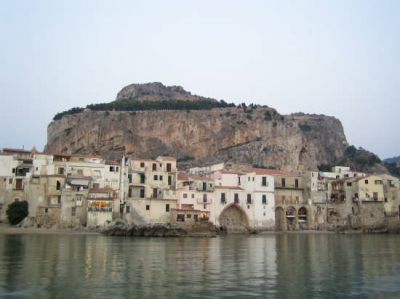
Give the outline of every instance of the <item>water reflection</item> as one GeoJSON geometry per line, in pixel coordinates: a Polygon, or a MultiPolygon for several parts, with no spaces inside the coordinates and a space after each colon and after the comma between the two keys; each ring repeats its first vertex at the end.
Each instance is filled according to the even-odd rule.
{"type": "Polygon", "coordinates": [[[230,236],[215,238],[133,238],[96,236],[16,235],[0,235],[0,298],[18,297],[47,298],[83,297],[88,298],[132,297],[137,298],[253,298],[257,297],[280,298],[303,298],[307,297],[330,298],[339,298],[347,296],[362,297],[400,297],[400,258],[396,251],[400,243],[397,235],[272,234],[249,236],[230,236]]]}

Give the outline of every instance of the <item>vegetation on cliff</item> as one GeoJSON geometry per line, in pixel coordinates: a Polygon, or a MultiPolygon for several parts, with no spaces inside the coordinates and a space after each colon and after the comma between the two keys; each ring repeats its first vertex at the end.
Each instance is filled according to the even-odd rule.
{"type": "MultiPolygon", "coordinates": [[[[138,101],[135,99],[130,99],[123,101],[115,101],[110,103],[90,104],[86,106],[86,108],[95,111],[133,111],[156,110],[209,110],[213,108],[219,108],[236,107],[234,103],[229,104],[222,100],[218,102],[219,101],[207,100],[198,101],[182,100],[175,100],[149,101],[138,101]]],[[[84,108],[75,107],[70,110],[58,113],[54,116],[53,120],[61,119],[65,115],[70,115],[82,112],[84,108]]]]}

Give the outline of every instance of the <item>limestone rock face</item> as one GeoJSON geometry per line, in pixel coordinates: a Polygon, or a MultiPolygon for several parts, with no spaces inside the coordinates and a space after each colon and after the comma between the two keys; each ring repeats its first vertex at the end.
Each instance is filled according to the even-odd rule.
{"type": "Polygon", "coordinates": [[[138,84],[131,84],[121,89],[121,91],[117,93],[116,101],[121,101],[133,99],[139,101],[154,101],[169,100],[173,99],[178,100],[187,100],[191,101],[204,100],[211,100],[215,101],[217,100],[194,95],[189,92],[185,91],[182,86],[166,86],[159,82],[152,82],[154,83],[138,84]]]}
{"type": "MultiPolygon", "coordinates": [[[[272,108],[264,107],[257,107],[250,110],[236,107],[207,110],[175,111],[171,110],[126,112],[112,111],[94,111],[86,110],[78,114],[66,115],[48,125],[46,153],[98,154],[109,159],[119,160],[123,155],[144,158],[155,158],[160,155],[168,155],[179,159],[191,157],[204,164],[232,161],[281,168],[287,165],[304,165],[304,169],[317,170],[317,165],[330,163],[341,157],[348,144],[340,121],[336,118],[320,115],[293,114],[273,119],[265,117],[272,108]]],[[[128,92],[121,91],[117,98],[130,97],[128,92]]],[[[134,86],[130,93],[137,92],[134,86]]]]}

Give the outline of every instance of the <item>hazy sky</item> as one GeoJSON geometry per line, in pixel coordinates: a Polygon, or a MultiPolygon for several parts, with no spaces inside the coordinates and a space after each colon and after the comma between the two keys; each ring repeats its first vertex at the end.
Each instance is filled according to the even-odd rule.
{"type": "Polygon", "coordinates": [[[372,151],[382,159],[400,155],[399,117],[400,73],[400,1],[337,0],[295,1],[278,0],[244,1],[184,1],[114,1],[0,0],[0,113],[1,131],[0,148],[8,147],[43,150],[47,140],[47,127],[56,113],[89,104],[113,101],[121,88],[132,83],[161,82],[166,85],[180,85],[191,93],[235,103],[253,103],[275,107],[282,115],[297,112],[334,116],[342,122],[349,144],[372,151]]]}

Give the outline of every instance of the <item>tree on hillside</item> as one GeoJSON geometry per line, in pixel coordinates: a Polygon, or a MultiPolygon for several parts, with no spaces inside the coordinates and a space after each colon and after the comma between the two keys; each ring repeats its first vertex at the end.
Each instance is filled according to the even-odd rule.
{"type": "Polygon", "coordinates": [[[29,214],[28,209],[28,202],[26,201],[18,201],[10,204],[7,209],[6,212],[7,217],[10,224],[15,225],[19,223],[29,214]]]}

